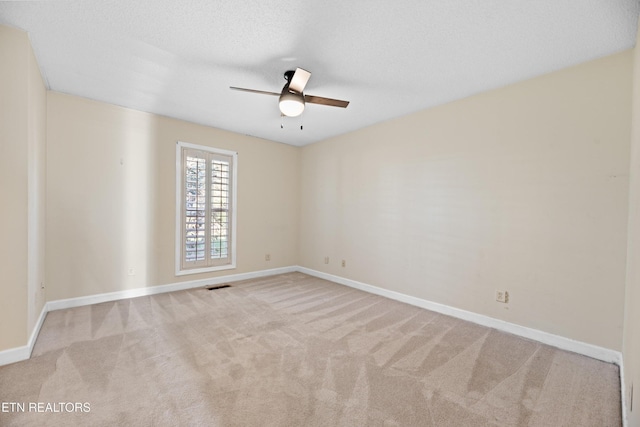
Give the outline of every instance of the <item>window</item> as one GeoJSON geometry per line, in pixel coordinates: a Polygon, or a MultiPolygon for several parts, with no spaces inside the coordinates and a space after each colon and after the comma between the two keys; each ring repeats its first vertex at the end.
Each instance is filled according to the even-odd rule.
{"type": "Polygon", "coordinates": [[[237,153],[208,147],[179,142],[177,146],[176,179],[176,219],[176,275],[180,275],[235,268],[235,234],[236,175],[237,153]]]}

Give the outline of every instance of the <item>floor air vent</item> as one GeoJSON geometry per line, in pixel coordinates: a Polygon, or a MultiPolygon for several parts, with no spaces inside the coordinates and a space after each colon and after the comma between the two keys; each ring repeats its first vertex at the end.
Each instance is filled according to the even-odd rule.
{"type": "Polygon", "coordinates": [[[211,285],[206,287],[207,290],[216,290],[224,288],[228,288],[232,286],[228,284],[222,284],[220,285],[211,285]]]}

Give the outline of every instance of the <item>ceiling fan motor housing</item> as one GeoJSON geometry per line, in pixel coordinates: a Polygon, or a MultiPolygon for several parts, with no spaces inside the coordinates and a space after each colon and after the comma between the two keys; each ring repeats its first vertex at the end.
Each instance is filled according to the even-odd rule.
{"type": "Polygon", "coordinates": [[[294,70],[289,70],[284,72],[284,77],[287,82],[290,82],[295,72],[294,70]]]}

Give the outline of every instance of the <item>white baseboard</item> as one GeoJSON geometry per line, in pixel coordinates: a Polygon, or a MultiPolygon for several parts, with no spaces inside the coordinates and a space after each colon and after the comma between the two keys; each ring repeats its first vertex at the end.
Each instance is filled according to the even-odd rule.
{"type": "Polygon", "coordinates": [[[17,361],[28,359],[47,312],[124,299],[190,289],[207,285],[213,285],[275,275],[297,271],[316,277],[416,306],[530,339],[565,350],[570,351],[604,361],[622,366],[622,357],[620,352],[515,324],[472,312],[441,304],[338,276],[299,266],[291,266],[271,269],[168,284],[66,299],[50,301],[45,304],[27,345],[6,350],[0,352],[0,366],[17,361]]]}
{"type": "Polygon", "coordinates": [[[39,334],[47,314],[49,310],[46,302],[42,308],[42,309],[38,319],[33,329],[26,347],[30,348],[29,349],[29,357],[30,357],[37,338],[39,334]]]}
{"type": "Polygon", "coordinates": [[[627,406],[627,393],[625,377],[624,370],[624,359],[621,359],[621,363],[619,365],[620,378],[621,394],[621,401],[622,419],[622,423],[623,427],[628,427],[627,406]]]}
{"type": "Polygon", "coordinates": [[[530,328],[472,312],[415,297],[326,273],[303,267],[298,267],[297,271],[313,276],[402,302],[461,319],[533,340],[558,348],[580,354],[610,363],[614,363],[620,366],[622,362],[622,357],[620,352],[530,328]]]}
{"type": "Polygon", "coordinates": [[[0,351],[0,366],[6,365],[29,359],[31,351],[30,347],[27,345],[19,347],[11,348],[6,350],[0,351]]]}
{"type": "Polygon", "coordinates": [[[252,279],[298,271],[296,266],[285,267],[216,277],[156,286],[147,287],[80,297],[60,300],[49,301],[43,307],[42,311],[26,345],[5,350],[0,352],[0,366],[16,363],[30,358],[36,340],[46,316],[49,311],[71,308],[111,301],[195,288],[204,286],[252,279]]]}
{"type": "Polygon", "coordinates": [[[38,319],[32,331],[27,344],[23,346],[0,351],[0,366],[6,365],[29,359],[31,355],[37,337],[39,333],[47,313],[47,305],[45,304],[42,309],[38,319]]]}
{"type": "Polygon", "coordinates": [[[515,324],[490,317],[393,291],[338,276],[299,266],[291,266],[271,269],[175,283],[60,300],[50,301],[45,304],[26,346],[0,351],[0,366],[28,359],[30,355],[47,312],[52,311],[124,299],[190,289],[198,287],[245,280],[287,273],[296,271],[381,296],[492,328],[533,340],[565,350],[580,354],[620,366],[623,410],[626,406],[622,358],[620,352],[515,324]]]}
{"type": "Polygon", "coordinates": [[[175,283],[106,293],[53,301],[47,303],[48,312],[49,311],[71,308],[100,303],[170,292],[178,291],[211,285],[215,285],[223,283],[239,281],[257,278],[287,273],[296,271],[296,266],[290,266],[246,273],[242,273],[189,281],[175,283]]]}

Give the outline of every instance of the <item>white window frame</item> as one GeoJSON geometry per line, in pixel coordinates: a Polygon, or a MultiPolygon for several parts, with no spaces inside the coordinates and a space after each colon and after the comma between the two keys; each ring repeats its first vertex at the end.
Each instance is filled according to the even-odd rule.
{"type": "Polygon", "coordinates": [[[175,211],[176,217],[175,240],[175,275],[178,276],[225,270],[236,268],[237,202],[237,171],[238,169],[237,152],[199,145],[178,141],[176,144],[176,207],[175,211]],[[183,183],[185,171],[183,168],[183,155],[184,149],[191,149],[211,153],[215,155],[220,155],[232,157],[231,180],[231,198],[230,202],[231,236],[231,248],[230,255],[231,259],[229,264],[194,268],[183,268],[182,258],[183,254],[182,247],[183,243],[184,221],[183,213],[184,195],[183,183]]]}

